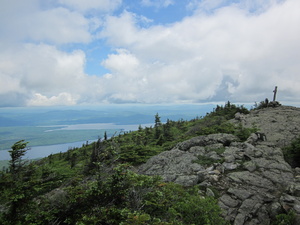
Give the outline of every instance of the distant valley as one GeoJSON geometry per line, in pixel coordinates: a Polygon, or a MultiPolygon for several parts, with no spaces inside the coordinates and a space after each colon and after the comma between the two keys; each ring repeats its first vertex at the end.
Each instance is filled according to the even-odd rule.
{"type": "Polygon", "coordinates": [[[125,130],[136,130],[139,125],[150,125],[154,123],[154,114],[159,113],[163,122],[169,119],[176,121],[180,119],[189,120],[198,116],[202,116],[213,109],[214,105],[210,104],[205,105],[189,104],[187,105],[107,105],[79,107],[80,106],[66,107],[46,107],[24,108],[2,108],[0,111],[0,150],[8,149],[17,141],[23,139],[29,142],[29,146],[38,146],[58,144],[90,140],[94,140],[99,138],[103,138],[105,131],[109,137],[125,130]],[[90,126],[83,126],[85,124],[90,126]]]}

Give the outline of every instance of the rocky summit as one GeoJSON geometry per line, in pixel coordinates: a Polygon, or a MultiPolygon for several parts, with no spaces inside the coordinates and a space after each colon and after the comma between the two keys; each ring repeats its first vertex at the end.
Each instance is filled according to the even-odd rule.
{"type": "Polygon", "coordinates": [[[257,127],[258,132],[251,134],[247,140],[242,142],[235,136],[231,134],[214,134],[195,137],[177,144],[172,150],[164,152],[151,158],[144,164],[139,167],[139,173],[149,175],[159,175],[166,181],[174,182],[186,186],[200,185],[204,195],[217,197],[219,205],[223,211],[223,217],[234,225],[270,224],[271,219],[277,215],[293,209],[300,224],[300,168],[293,168],[284,160],[282,148],[287,145],[300,134],[300,108],[286,106],[253,110],[248,115],[237,113],[231,123],[248,127],[257,127]]]}

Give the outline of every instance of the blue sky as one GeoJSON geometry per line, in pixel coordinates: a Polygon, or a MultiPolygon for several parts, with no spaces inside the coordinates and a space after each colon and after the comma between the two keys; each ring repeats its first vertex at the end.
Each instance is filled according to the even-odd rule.
{"type": "Polygon", "coordinates": [[[226,102],[224,101],[253,103],[267,98],[272,99],[272,90],[278,85],[278,100],[287,104],[298,104],[300,92],[300,29],[300,0],[117,0],[0,0],[0,107],[13,106],[41,106],[95,104],[143,103],[148,104],[226,102]]]}

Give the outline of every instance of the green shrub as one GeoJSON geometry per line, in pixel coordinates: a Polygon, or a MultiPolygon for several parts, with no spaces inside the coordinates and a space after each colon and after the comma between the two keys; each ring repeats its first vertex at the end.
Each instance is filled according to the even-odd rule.
{"type": "Polygon", "coordinates": [[[199,155],[197,158],[199,159],[193,161],[193,163],[197,163],[201,165],[211,165],[215,163],[221,163],[222,161],[223,160],[218,160],[210,158],[211,157],[203,156],[199,155]]]}
{"type": "Polygon", "coordinates": [[[146,197],[146,203],[144,211],[151,215],[164,221],[170,222],[174,224],[188,224],[215,225],[226,224],[225,220],[220,216],[221,212],[220,208],[217,204],[217,200],[212,198],[205,198],[198,193],[199,190],[195,187],[188,189],[179,185],[172,183],[161,183],[158,189],[149,193],[146,197]]]}
{"type": "Polygon", "coordinates": [[[283,148],[283,152],[285,160],[290,164],[293,168],[298,167],[300,166],[300,137],[299,137],[293,141],[292,142],[290,145],[283,148]]]}
{"type": "Polygon", "coordinates": [[[296,217],[294,212],[292,211],[290,211],[286,214],[281,214],[277,215],[275,219],[271,224],[272,225],[292,225],[296,224],[296,217]]]}

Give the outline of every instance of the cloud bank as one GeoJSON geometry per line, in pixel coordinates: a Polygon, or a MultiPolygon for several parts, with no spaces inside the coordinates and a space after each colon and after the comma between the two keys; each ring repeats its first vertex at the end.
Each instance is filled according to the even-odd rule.
{"type": "MultiPolygon", "coordinates": [[[[17,1],[1,2],[0,27],[2,35],[0,43],[0,106],[9,106],[64,105],[106,103],[184,103],[218,101],[251,102],[260,101],[267,97],[272,98],[272,89],[278,85],[278,99],[282,101],[297,102],[300,94],[300,63],[300,31],[298,27],[300,23],[299,0],[274,1],[236,1],[230,2],[221,0],[211,1],[191,1],[185,6],[190,15],[170,24],[157,24],[154,18],[147,18],[126,8],[117,13],[126,2],[121,0],[111,1],[80,1],[58,0],[49,5],[42,6],[39,0],[30,0],[24,4],[17,1]],[[104,58],[99,56],[98,66],[110,72],[103,74],[87,74],[84,69],[87,65],[88,47],[95,48],[100,44],[110,48],[110,52],[103,52],[104,58]]],[[[140,5],[146,7],[164,8],[176,6],[176,1],[143,1],[140,5]]]]}

